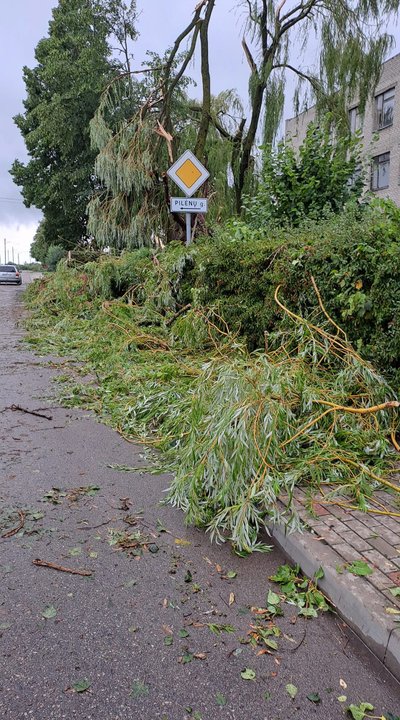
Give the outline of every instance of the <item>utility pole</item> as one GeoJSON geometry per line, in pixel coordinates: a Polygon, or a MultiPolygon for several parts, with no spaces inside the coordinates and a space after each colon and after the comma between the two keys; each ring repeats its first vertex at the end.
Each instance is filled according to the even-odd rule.
{"type": "Polygon", "coordinates": [[[6,253],[6,248],[7,242],[5,237],[4,239],[4,264],[8,263],[7,262],[6,253]]]}
{"type": "Polygon", "coordinates": [[[14,264],[14,248],[12,245],[12,261],[14,264]]]}

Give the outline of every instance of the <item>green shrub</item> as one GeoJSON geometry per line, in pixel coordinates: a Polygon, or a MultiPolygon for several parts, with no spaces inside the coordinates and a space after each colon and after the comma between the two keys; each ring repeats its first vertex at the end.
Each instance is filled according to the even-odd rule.
{"type": "Polygon", "coordinates": [[[201,302],[206,305],[216,305],[231,329],[244,335],[250,349],[263,347],[269,333],[273,333],[282,319],[273,297],[276,286],[281,284],[287,302],[294,311],[307,315],[315,306],[315,297],[309,276],[314,276],[328,311],[345,330],[352,343],[385,374],[394,377],[400,368],[400,209],[389,201],[378,201],[368,206],[350,205],[340,214],[327,216],[323,222],[309,221],[296,228],[288,229],[270,228],[253,230],[244,222],[233,222],[217,233],[213,239],[199,244],[194,251],[195,268],[193,272],[193,281],[201,302]]]}
{"type": "Polygon", "coordinates": [[[331,212],[341,212],[348,201],[359,198],[363,194],[364,181],[361,154],[361,144],[358,137],[346,134],[338,137],[333,141],[329,131],[310,123],[305,138],[297,153],[289,141],[281,141],[275,149],[268,147],[264,154],[261,180],[254,195],[244,199],[245,215],[246,219],[252,227],[257,228],[272,224],[280,226],[297,226],[306,218],[320,219],[322,213],[331,212]]]}

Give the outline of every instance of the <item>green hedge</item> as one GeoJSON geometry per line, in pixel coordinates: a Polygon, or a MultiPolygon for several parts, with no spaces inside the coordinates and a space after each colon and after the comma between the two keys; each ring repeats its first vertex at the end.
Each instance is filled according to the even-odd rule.
{"type": "Polygon", "coordinates": [[[192,272],[192,280],[202,304],[217,304],[229,326],[244,335],[251,349],[264,346],[264,333],[272,333],[282,319],[273,298],[275,287],[281,283],[284,300],[295,312],[307,315],[317,304],[310,277],[314,276],[327,310],[347,333],[349,338],[362,354],[388,376],[399,375],[400,361],[400,209],[388,201],[372,203],[369,207],[350,206],[343,213],[290,230],[252,230],[245,224],[238,222],[224,228],[210,241],[201,242],[194,251],[195,268],[192,272]]]}

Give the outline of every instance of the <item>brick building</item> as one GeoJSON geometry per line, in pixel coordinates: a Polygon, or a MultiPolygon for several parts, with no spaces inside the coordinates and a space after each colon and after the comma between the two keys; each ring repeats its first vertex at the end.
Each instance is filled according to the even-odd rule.
{"type": "MultiPolygon", "coordinates": [[[[383,63],[381,75],[373,95],[366,105],[364,116],[359,113],[357,103],[350,104],[348,110],[350,127],[352,132],[360,130],[362,134],[362,140],[367,158],[371,158],[368,186],[378,197],[390,197],[396,204],[400,206],[400,53],[383,63]]],[[[286,120],[285,134],[287,138],[291,138],[295,148],[299,147],[303,142],[308,124],[316,119],[316,111],[314,106],[294,118],[286,120]]]]}

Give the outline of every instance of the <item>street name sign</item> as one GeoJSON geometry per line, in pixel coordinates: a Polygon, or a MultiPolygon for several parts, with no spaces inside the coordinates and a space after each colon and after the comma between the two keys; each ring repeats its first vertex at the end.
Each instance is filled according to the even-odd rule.
{"type": "Polygon", "coordinates": [[[193,198],[171,197],[170,200],[170,208],[171,212],[190,213],[206,213],[208,210],[208,200],[205,198],[193,198]]]}
{"type": "Polygon", "coordinates": [[[167,174],[184,193],[187,197],[191,197],[204,183],[208,179],[209,175],[208,171],[190,150],[186,150],[180,157],[168,170],[167,174]]]}

